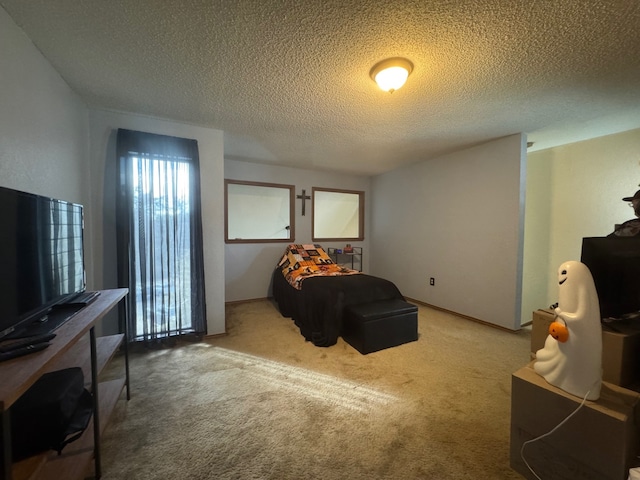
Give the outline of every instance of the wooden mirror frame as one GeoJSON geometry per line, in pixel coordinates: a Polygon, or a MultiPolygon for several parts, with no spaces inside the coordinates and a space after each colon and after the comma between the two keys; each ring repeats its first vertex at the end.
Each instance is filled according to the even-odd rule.
{"type": "MultiPolygon", "coordinates": [[[[295,185],[290,185],[225,179],[225,243],[293,243],[295,239],[295,185]],[[247,190],[246,186],[256,188],[250,188],[259,200],[264,201],[258,201],[254,198],[247,198],[251,208],[244,208],[241,214],[245,217],[243,223],[255,226],[264,227],[266,221],[270,220],[276,213],[269,209],[274,204],[268,199],[274,199],[281,202],[288,202],[288,208],[282,209],[288,212],[289,217],[287,221],[280,223],[274,218],[273,230],[269,227],[258,230],[253,234],[237,237],[233,226],[234,222],[228,217],[239,214],[236,210],[244,207],[234,202],[234,185],[246,187],[240,190],[247,190]],[[281,232],[288,231],[289,235],[285,237],[274,237],[271,232],[281,232]],[[268,189],[273,189],[272,194],[264,195],[268,189]]],[[[238,191],[235,196],[242,197],[242,193],[238,191]]]]}
{"type": "Polygon", "coordinates": [[[361,191],[334,189],[316,187],[312,187],[312,239],[314,242],[335,241],[360,241],[364,240],[364,217],[365,211],[364,207],[365,197],[365,192],[361,191]],[[326,208],[329,208],[325,205],[319,204],[316,193],[324,193],[348,196],[356,196],[358,201],[357,210],[358,214],[357,225],[357,232],[352,236],[347,235],[337,236],[328,235],[327,230],[316,224],[317,219],[327,216],[326,208]]]}

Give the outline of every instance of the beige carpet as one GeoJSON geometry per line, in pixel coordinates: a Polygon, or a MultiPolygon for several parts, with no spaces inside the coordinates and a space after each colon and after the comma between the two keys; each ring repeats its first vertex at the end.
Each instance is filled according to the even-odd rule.
{"type": "Polygon", "coordinates": [[[421,306],[419,310],[419,341],[363,356],[341,339],[332,347],[322,349],[304,341],[291,319],[282,317],[271,302],[266,300],[227,307],[228,336],[132,356],[131,365],[132,398],[129,402],[121,401],[103,438],[103,479],[135,479],[522,479],[509,465],[510,375],[529,361],[529,332],[510,333],[421,306]]]}

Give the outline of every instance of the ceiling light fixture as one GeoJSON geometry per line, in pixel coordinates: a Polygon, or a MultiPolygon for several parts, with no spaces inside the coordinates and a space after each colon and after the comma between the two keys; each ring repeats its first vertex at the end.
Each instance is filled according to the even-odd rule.
{"type": "Polygon", "coordinates": [[[392,93],[403,86],[413,69],[413,63],[406,59],[399,57],[396,57],[383,60],[374,65],[370,71],[370,76],[378,85],[383,90],[392,93]]]}

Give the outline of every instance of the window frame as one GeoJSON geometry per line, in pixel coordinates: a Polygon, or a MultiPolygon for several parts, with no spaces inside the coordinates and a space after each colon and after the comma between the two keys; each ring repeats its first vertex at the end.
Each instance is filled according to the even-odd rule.
{"type": "Polygon", "coordinates": [[[312,187],[312,242],[343,241],[364,241],[365,194],[365,192],[357,190],[350,190],[319,187],[312,187]],[[318,214],[319,209],[324,207],[318,205],[317,192],[331,193],[351,195],[356,195],[358,198],[358,231],[356,236],[343,236],[337,237],[327,236],[324,231],[320,231],[316,223],[316,218],[321,217],[318,214]]]}
{"type": "MultiPolygon", "coordinates": [[[[253,243],[293,243],[295,240],[295,185],[236,180],[232,179],[225,179],[224,192],[225,232],[225,243],[230,244],[253,243]],[[286,228],[289,232],[289,238],[266,238],[258,234],[254,237],[244,238],[229,238],[229,200],[230,202],[229,191],[230,185],[254,186],[260,188],[270,188],[286,191],[281,194],[282,199],[288,199],[289,223],[286,228]]],[[[256,204],[256,208],[255,215],[256,219],[264,218],[261,214],[260,205],[256,204]]]]}

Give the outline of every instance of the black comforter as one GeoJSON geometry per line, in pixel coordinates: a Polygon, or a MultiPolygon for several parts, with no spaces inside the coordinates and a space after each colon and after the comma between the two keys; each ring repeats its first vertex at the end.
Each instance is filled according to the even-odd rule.
{"type": "Polygon", "coordinates": [[[323,347],[334,345],[341,334],[343,313],[346,306],[396,298],[404,299],[399,290],[391,281],[365,274],[344,276],[312,277],[304,280],[301,290],[297,290],[287,282],[280,270],[276,269],[273,275],[273,296],[283,316],[292,318],[306,340],[323,347]]]}

